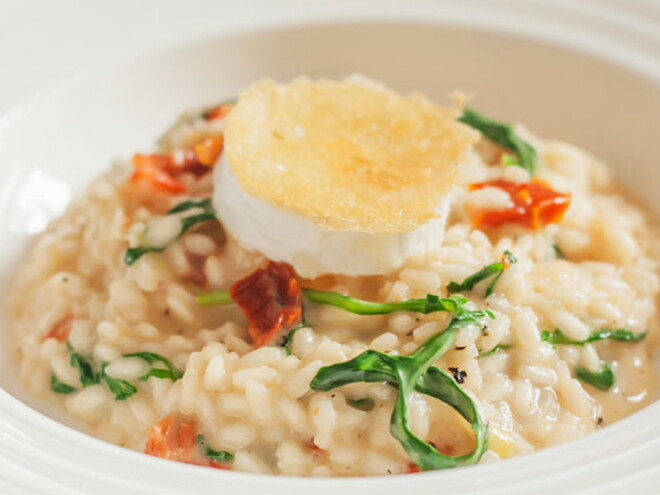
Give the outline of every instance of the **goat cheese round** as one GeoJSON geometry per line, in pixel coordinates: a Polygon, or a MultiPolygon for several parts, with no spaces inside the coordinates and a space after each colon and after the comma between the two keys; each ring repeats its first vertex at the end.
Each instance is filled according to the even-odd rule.
{"type": "Polygon", "coordinates": [[[290,263],[303,278],[314,278],[326,274],[339,274],[353,276],[385,274],[398,268],[411,256],[423,254],[441,245],[449,209],[449,198],[444,196],[437,209],[437,216],[411,232],[382,234],[373,234],[351,231],[337,231],[318,226],[306,218],[271,204],[264,200],[247,194],[241,187],[226,159],[222,159],[215,172],[214,206],[226,230],[245,248],[262,253],[269,259],[290,263]]]}
{"type": "Polygon", "coordinates": [[[421,255],[441,245],[449,207],[448,194],[454,183],[457,167],[479,135],[456,119],[460,110],[440,108],[420,95],[401,96],[370,80],[352,78],[342,82],[301,78],[284,85],[262,80],[243,93],[227,118],[224,153],[214,172],[214,206],[228,233],[247,249],[258,251],[269,259],[288,262],[306,279],[326,274],[340,274],[352,276],[385,274],[398,268],[412,255],[421,255]]]}

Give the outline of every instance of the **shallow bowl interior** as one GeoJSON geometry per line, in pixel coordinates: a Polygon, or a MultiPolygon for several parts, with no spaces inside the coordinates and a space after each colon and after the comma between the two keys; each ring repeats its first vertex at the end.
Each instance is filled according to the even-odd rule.
{"type": "MultiPolygon", "coordinates": [[[[622,183],[658,212],[660,208],[653,150],[660,124],[660,93],[657,83],[600,59],[550,44],[489,31],[420,23],[358,23],[350,25],[325,25],[291,28],[207,40],[136,61],[113,73],[83,79],[32,106],[25,107],[0,133],[0,219],[1,258],[0,263],[0,284],[3,300],[11,290],[10,276],[31,236],[43,229],[94,177],[109,167],[114,158],[130,156],[133,152],[151,150],[156,137],[185,109],[233,97],[250,82],[265,76],[284,81],[298,75],[337,77],[360,72],[404,92],[419,91],[440,102],[448,102],[447,95],[457,88],[475,96],[472,105],[501,120],[525,122],[537,135],[574,142],[609,162],[622,183]]],[[[59,417],[58,411],[27,397],[18,383],[11,351],[6,335],[0,353],[0,386],[19,399],[50,416],[59,417]]]]}

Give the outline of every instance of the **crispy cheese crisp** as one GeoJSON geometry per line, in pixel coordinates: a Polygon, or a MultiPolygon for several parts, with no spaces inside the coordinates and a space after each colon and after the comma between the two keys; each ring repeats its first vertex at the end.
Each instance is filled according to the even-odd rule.
{"type": "Polygon", "coordinates": [[[436,208],[454,182],[455,169],[479,134],[457,121],[459,109],[449,110],[432,103],[418,93],[405,97],[367,80],[354,78],[341,82],[299,78],[285,85],[269,80],[260,81],[244,92],[228,118],[225,134],[225,150],[227,159],[245,192],[305,217],[317,225],[328,229],[377,233],[400,233],[410,231],[436,216],[436,208]]]}

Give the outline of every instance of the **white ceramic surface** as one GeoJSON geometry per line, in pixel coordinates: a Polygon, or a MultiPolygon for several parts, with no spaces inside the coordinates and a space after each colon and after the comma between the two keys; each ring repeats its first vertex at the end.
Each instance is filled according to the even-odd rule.
{"type": "MultiPolygon", "coordinates": [[[[128,12],[123,1],[103,20],[88,9],[63,13],[78,23],[97,23],[100,32],[114,21],[117,35],[90,46],[107,55],[107,64],[97,61],[92,71],[46,87],[47,91],[0,117],[0,216],[5,220],[0,226],[0,298],[9,290],[7,279],[31,234],[38,231],[116,157],[151,148],[154,139],[182,109],[228,97],[257,77],[268,76],[284,79],[300,74],[335,77],[358,71],[403,91],[419,90],[438,100],[456,87],[479,95],[474,105],[495,116],[524,121],[540,135],[572,140],[611,162],[623,183],[659,212],[656,141],[660,123],[660,11],[649,3],[632,1],[620,8],[611,2],[443,0],[395,2],[307,2],[265,3],[257,11],[251,1],[227,15],[227,3],[195,2],[181,14],[166,1],[157,22],[148,23],[154,3],[146,2],[128,12]],[[121,29],[127,12],[132,13],[130,23],[153,35],[150,41],[123,52],[117,48],[137,41],[135,31],[127,28],[128,42],[121,29]]],[[[158,460],[100,442],[56,422],[26,404],[56,418],[60,413],[27,397],[17,385],[12,360],[5,347],[0,354],[0,454],[0,493],[60,494],[91,493],[156,494],[213,493],[306,494],[431,492],[466,493],[620,493],[658,493],[660,489],[660,403],[582,440],[501,463],[441,472],[384,478],[315,480],[265,477],[206,469],[158,460]]],[[[7,47],[0,49],[0,74],[7,74],[2,63],[7,47]]],[[[8,86],[17,95],[19,83],[11,80],[8,86]]],[[[8,107],[0,96],[0,109],[8,107]]]]}

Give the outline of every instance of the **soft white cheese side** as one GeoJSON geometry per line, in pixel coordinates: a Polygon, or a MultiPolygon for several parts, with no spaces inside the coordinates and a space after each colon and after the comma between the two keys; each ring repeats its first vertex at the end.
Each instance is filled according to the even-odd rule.
{"type": "Polygon", "coordinates": [[[363,232],[330,230],[315,225],[309,220],[245,193],[224,156],[214,169],[213,205],[227,233],[246,249],[259,252],[271,260],[287,262],[304,278],[314,278],[326,274],[337,274],[357,276],[386,274],[402,266],[410,256],[424,254],[440,246],[443,240],[446,222],[449,211],[449,196],[445,197],[437,209],[438,216],[412,231],[398,234],[368,234],[363,232]]]}

